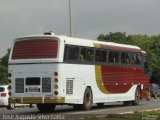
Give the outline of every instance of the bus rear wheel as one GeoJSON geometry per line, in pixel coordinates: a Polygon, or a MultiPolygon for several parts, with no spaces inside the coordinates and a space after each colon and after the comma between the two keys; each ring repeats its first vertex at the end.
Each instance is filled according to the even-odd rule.
{"type": "Polygon", "coordinates": [[[8,110],[11,110],[15,108],[15,104],[14,103],[10,103],[7,107],[8,110]]]}
{"type": "Polygon", "coordinates": [[[83,104],[77,104],[73,105],[73,108],[76,110],[90,110],[92,105],[93,99],[93,97],[91,89],[88,87],[87,87],[84,93],[83,104]]]}
{"type": "Polygon", "coordinates": [[[44,113],[45,112],[54,112],[55,110],[56,105],[54,104],[37,104],[37,107],[39,111],[44,113]]]}
{"type": "Polygon", "coordinates": [[[84,94],[83,104],[83,108],[84,110],[88,110],[91,109],[92,104],[93,100],[92,92],[90,88],[88,87],[87,87],[84,94]]]}

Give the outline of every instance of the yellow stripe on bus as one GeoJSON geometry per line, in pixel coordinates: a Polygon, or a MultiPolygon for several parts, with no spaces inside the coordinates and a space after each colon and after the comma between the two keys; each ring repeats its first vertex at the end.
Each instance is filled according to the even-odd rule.
{"type": "MultiPolygon", "coordinates": [[[[96,81],[97,85],[101,92],[103,92],[105,94],[109,94],[109,92],[105,87],[103,81],[102,74],[101,65],[95,65],[96,81]]],[[[99,48],[100,48],[100,45],[96,43],[94,43],[94,47],[99,48]]]]}
{"type": "Polygon", "coordinates": [[[96,65],[95,67],[96,71],[96,81],[97,85],[101,92],[106,93],[104,94],[109,94],[108,90],[106,89],[103,83],[102,76],[101,66],[100,65],[96,65]]]}

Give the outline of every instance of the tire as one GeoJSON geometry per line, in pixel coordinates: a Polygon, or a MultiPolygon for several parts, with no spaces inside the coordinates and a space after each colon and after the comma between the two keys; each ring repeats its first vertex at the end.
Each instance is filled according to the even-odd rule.
{"type": "Polygon", "coordinates": [[[137,86],[137,88],[135,92],[135,99],[136,100],[132,101],[132,105],[138,105],[140,100],[140,90],[137,86]]]}
{"type": "Polygon", "coordinates": [[[157,99],[157,93],[152,94],[154,95],[154,99],[157,99]]]}
{"type": "Polygon", "coordinates": [[[33,108],[37,105],[34,104],[31,104],[30,103],[29,108],[33,108]]]}
{"type": "Polygon", "coordinates": [[[132,101],[124,101],[123,105],[125,106],[129,106],[132,105],[132,101]]]}
{"type": "Polygon", "coordinates": [[[83,110],[82,105],[80,104],[74,104],[73,107],[74,110],[83,110]]]}
{"type": "Polygon", "coordinates": [[[96,103],[98,107],[103,107],[104,105],[104,103],[96,103]]]}
{"type": "Polygon", "coordinates": [[[73,108],[76,110],[90,110],[92,105],[93,99],[93,97],[91,89],[88,87],[87,87],[84,93],[83,102],[83,104],[77,104],[73,105],[73,108]]]}
{"type": "Polygon", "coordinates": [[[147,101],[148,99],[148,102],[151,98],[151,93],[148,93],[147,101]]]}
{"type": "Polygon", "coordinates": [[[55,110],[56,105],[54,104],[37,104],[37,108],[40,112],[45,113],[50,112],[54,112],[55,110]]]}
{"type": "Polygon", "coordinates": [[[37,104],[37,109],[41,112],[43,113],[46,112],[46,109],[44,104],[37,104]]]}
{"type": "Polygon", "coordinates": [[[83,110],[90,110],[92,105],[93,99],[93,97],[91,89],[88,87],[87,87],[84,94],[83,103],[83,108],[82,106],[83,110]]]}
{"type": "Polygon", "coordinates": [[[7,107],[8,110],[11,110],[15,108],[15,104],[14,103],[10,103],[7,107]]]}

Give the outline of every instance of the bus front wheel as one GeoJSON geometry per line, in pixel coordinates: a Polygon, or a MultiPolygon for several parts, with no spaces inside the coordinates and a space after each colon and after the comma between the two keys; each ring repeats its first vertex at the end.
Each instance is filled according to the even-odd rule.
{"type": "Polygon", "coordinates": [[[140,100],[140,90],[138,86],[135,92],[135,100],[133,101],[132,102],[133,105],[138,105],[140,100]]]}

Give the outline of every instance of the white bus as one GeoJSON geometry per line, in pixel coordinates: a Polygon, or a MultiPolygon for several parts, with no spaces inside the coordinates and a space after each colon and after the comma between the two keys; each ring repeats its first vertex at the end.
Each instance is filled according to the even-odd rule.
{"type": "Polygon", "coordinates": [[[54,111],[56,105],[61,105],[65,104],[72,105],[76,109],[80,109],[89,110],[94,102],[99,106],[103,106],[104,103],[109,102],[123,101],[125,105],[126,104],[130,104],[137,105],[140,99],[149,99],[150,96],[149,91],[149,79],[146,74],[147,68],[147,64],[146,53],[142,51],[139,47],[130,45],[126,45],[109,42],[103,42],[69,37],[65,36],[61,36],[55,35],[51,33],[46,33],[42,35],[29,36],[16,39],[13,43],[11,49],[9,60],[9,68],[8,72],[10,88],[9,96],[10,94],[9,103],[33,104],[37,104],[37,108],[42,112],[49,112],[54,111]]]}

